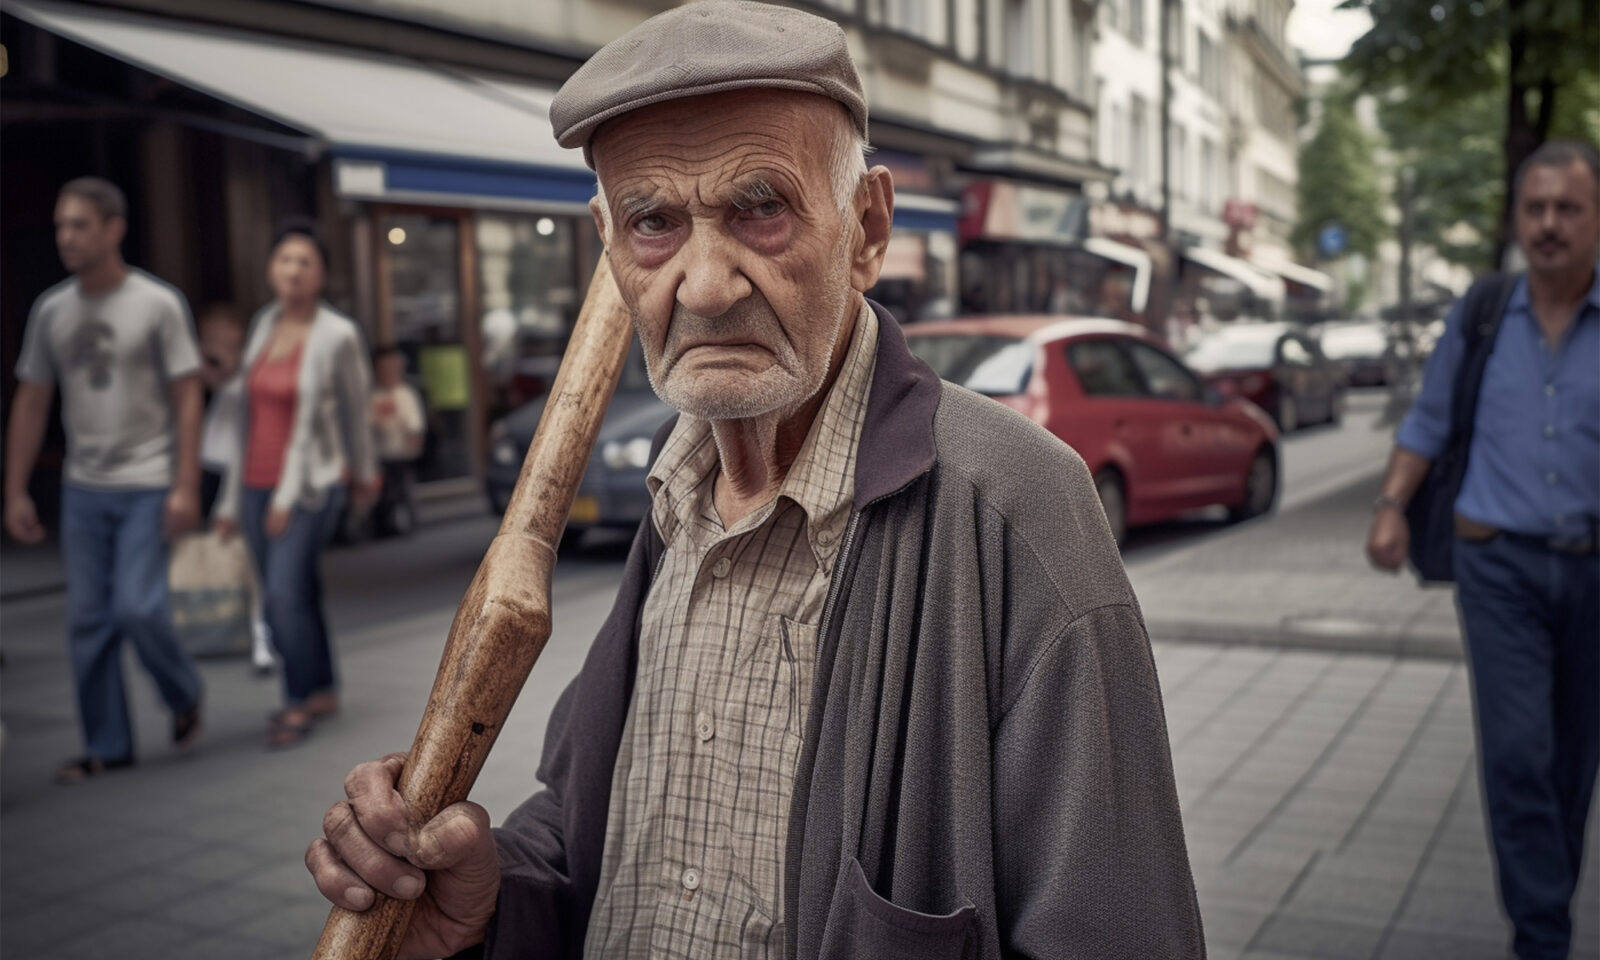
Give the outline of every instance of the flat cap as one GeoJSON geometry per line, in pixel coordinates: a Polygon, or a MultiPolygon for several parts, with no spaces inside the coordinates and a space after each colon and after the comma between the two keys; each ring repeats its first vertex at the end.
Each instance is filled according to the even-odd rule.
{"type": "Polygon", "coordinates": [[[867,130],[867,107],[859,76],[850,57],[844,31],[832,21],[794,9],[751,0],[700,0],[657,15],[600,49],[569,78],[551,102],[550,115],[556,138],[562,147],[581,147],[591,168],[590,138],[601,124],[630,111],[669,100],[750,88],[771,88],[816,93],[838,101],[848,109],[863,138],[867,130]]]}

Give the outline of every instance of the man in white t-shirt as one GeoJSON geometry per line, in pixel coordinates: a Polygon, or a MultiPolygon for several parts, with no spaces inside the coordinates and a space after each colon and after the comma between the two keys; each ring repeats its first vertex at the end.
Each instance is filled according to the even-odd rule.
{"type": "Polygon", "coordinates": [[[69,648],[86,751],[57,770],[58,782],[78,781],[134,763],[133,739],[122,673],[121,642],[129,639],[174,716],[173,743],[182,750],[192,745],[200,731],[201,680],[191,659],[178,644],[171,621],[167,582],[168,540],[197,526],[199,510],[199,443],[203,399],[195,337],[186,303],[176,289],[122,261],[119,245],[126,230],[126,202],[120,189],[103,179],[84,177],[68,182],[61,190],[54,216],[60,258],[74,276],[45,292],[33,305],[16,370],[19,384],[12,401],[4,479],[4,526],[15,539],[32,545],[46,536],[28,489],[57,386],[60,390],[67,449],[62,491],[61,538],[69,601],[69,648]]]}
{"type": "Polygon", "coordinates": [[[412,495],[415,478],[415,463],[423,451],[426,425],[422,402],[415,388],[404,380],[405,357],[395,346],[384,346],[375,351],[374,366],[377,383],[371,397],[370,418],[383,475],[383,486],[378,503],[374,507],[374,519],[382,533],[408,533],[415,523],[412,495]]]}

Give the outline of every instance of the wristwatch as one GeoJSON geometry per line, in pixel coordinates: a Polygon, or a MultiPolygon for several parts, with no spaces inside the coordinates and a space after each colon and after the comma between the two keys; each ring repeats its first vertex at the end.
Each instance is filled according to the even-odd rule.
{"type": "Polygon", "coordinates": [[[1382,510],[1391,508],[1403,512],[1405,507],[1395,498],[1386,494],[1381,494],[1374,499],[1372,503],[1372,512],[1376,513],[1382,510]]]}

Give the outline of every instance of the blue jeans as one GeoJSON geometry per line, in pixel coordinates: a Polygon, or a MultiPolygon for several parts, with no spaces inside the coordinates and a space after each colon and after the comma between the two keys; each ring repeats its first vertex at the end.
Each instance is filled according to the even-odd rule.
{"type": "Polygon", "coordinates": [[[1571,933],[1570,903],[1580,875],[1585,825],[1600,756],[1600,568],[1596,556],[1568,556],[1500,537],[1486,542],[1457,541],[1454,558],[1459,603],[1473,682],[1483,787],[1502,900],[1515,929],[1514,950],[1522,960],[1567,957],[1571,933]]]}
{"type": "Polygon", "coordinates": [[[131,758],[134,753],[121,656],[122,640],[130,640],[168,708],[176,714],[195,706],[203,688],[193,661],[178,644],[171,620],[168,581],[168,546],[162,535],[166,490],[97,490],[64,484],[61,511],[61,534],[69,603],[69,647],[87,756],[103,760],[131,758]]]}
{"type": "Polygon", "coordinates": [[[320,510],[293,509],[287,530],[280,538],[267,538],[263,527],[273,491],[245,488],[241,492],[239,524],[252,552],[262,583],[265,617],[273,643],[282,659],[285,703],[291,707],[302,705],[311,694],[334,691],[337,685],[330,640],[324,617],[319,559],[322,548],[337,527],[346,493],[341,485],[327,490],[320,510]]]}

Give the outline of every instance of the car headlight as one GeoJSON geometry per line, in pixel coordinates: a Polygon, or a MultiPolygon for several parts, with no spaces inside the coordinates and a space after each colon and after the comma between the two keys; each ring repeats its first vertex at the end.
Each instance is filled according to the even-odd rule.
{"type": "Polygon", "coordinates": [[[642,469],[648,466],[652,443],[650,438],[638,437],[624,442],[616,441],[607,441],[602,448],[602,460],[608,468],[616,470],[631,468],[642,469]]]}
{"type": "Polygon", "coordinates": [[[518,453],[515,445],[508,440],[502,440],[494,445],[492,449],[492,459],[498,466],[512,466],[516,464],[518,453]]]}

